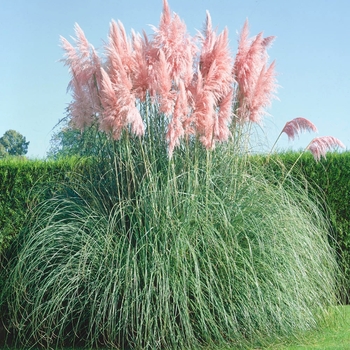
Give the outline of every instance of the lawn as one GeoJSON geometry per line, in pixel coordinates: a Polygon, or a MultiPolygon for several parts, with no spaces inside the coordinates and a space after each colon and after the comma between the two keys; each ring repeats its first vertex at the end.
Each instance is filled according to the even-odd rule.
{"type": "Polygon", "coordinates": [[[306,335],[301,342],[288,345],[280,344],[268,347],[265,349],[278,350],[304,350],[311,349],[334,350],[341,350],[350,349],[350,305],[336,308],[336,313],[334,319],[326,326],[321,329],[306,335]]]}

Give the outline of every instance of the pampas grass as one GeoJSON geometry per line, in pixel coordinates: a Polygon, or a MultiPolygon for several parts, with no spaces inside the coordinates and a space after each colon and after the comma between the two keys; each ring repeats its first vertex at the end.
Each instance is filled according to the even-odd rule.
{"type": "Polygon", "coordinates": [[[232,146],[224,145],[213,152],[206,151],[195,142],[167,163],[167,155],[150,158],[139,141],[127,139],[114,149],[114,162],[105,162],[104,170],[96,178],[97,166],[92,176],[71,186],[69,196],[57,196],[39,206],[20,242],[7,288],[8,302],[15,332],[22,344],[39,344],[46,347],[63,345],[108,346],[119,348],[193,348],[207,344],[245,346],[295,334],[315,327],[335,301],[337,267],[333,253],[327,242],[327,225],[316,205],[295,185],[292,192],[272,183],[232,146]]]}
{"type": "Polygon", "coordinates": [[[213,31],[209,14],[200,39],[201,47],[196,49],[177,14],[172,15],[165,0],[160,25],[151,41],[136,34],[129,40],[121,23],[112,23],[107,50],[107,60],[103,65],[77,26],[77,48],[62,40],[72,77],[73,102],[70,107],[72,125],[82,129],[95,123],[110,140],[91,162],[90,173],[80,175],[60,193],[36,207],[14,250],[9,277],[4,290],[14,333],[20,344],[53,347],[66,345],[145,349],[167,349],[230,345],[236,347],[259,346],[265,342],[291,336],[316,327],[336,300],[338,270],[334,254],[328,243],[328,226],[316,203],[310,200],[308,194],[288,177],[282,183],[264,170],[253,166],[248,155],[252,124],[260,121],[276,89],[274,63],[268,66],[266,49],[274,38],[260,35],[248,40],[248,24],[244,27],[235,61],[230,58],[227,29],[218,35],[213,31]]]}

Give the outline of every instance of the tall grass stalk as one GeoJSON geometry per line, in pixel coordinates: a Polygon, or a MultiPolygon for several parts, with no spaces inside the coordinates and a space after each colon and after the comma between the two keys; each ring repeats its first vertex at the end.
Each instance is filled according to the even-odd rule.
{"type": "Polygon", "coordinates": [[[96,346],[100,345],[124,348],[193,348],[206,344],[246,346],[294,334],[316,327],[329,306],[336,302],[337,267],[333,252],[327,243],[327,224],[316,206],[301,189],[287,190],[271,181],[259,170],[253,168],[247,157],[238,153],[234,143],[219,146],[213,151],[205,151],[195,139],[189,140],[186,148],[179,148],[172,159],[168,160],[165,140],[156,136],[162,123],[155,123],[147,136],[141,140],[124,136],[105,161],[99,160],[86,178],[77,180],[64,195],[54,197],[38,206],[32,220],[18,241],[18,248],[6,289],[13,330],[20,344],[50,346],[75,345],[96,346]]]}

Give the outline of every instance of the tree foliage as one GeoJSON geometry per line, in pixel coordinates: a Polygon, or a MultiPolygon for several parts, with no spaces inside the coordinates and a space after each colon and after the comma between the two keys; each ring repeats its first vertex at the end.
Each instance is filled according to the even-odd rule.
{"type": "Polygon", "coordinates": [[[103,143],[106,138],[106,136],[98,132],[98,127],[93,125],[86,128],[82,131],[72,127],[67,118],[65,118],[57,124],[60,125],[59,130],[54,133],[50,142],[50,148],[47,154],[47,157],[53,159],[58,159],[71,156],[88,156],[97,155],[101,150],[101,142],[103,143]]]}
{"type": "Polygon", "coordinates": [[[9,130],[4,133],[4,134],[0,139],[0,158],[3,158],[9,155],[12,156],[21,156],[26,154],[28,150],[29,143],[23,135],[18,132],[14,130],[9,130]]]}

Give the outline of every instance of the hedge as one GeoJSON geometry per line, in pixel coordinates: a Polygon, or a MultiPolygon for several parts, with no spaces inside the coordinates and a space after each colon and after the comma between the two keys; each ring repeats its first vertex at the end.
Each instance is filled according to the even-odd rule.
{"type": "Polygon", "coordinates": [[[345,287],[348,291],[344,293],[345,303],[350,303],[350,290],[350,151],[339,153],[334,152],[326,154],[326,159],[322,158],[320,162],[316,162],[310,153],[304,153],[298,161],[300,153],[292,152],[273,155],[267,162],[265,157],[259,160],[260,163],[266,164],[282,177],[288,176],[304,181],[304,186],[310,186],[310,193],[316,193],[322,201],[324,199],[324,208],[331,225],[331,233],[330,237],[334,237],[335,241],[333,244],[337,251],[339,261],[344,271],[345,277],[345,287]],[[290,175],[289,170],[293,167],[290,175]]]}
{"type": "Polygon", "coordinates": [[[75,158],[69,158],[57,161],[29,160],[18,157],[0,159],[0,256],[3,254],[17,235],[25,222],[28,211],[38,202],[48,196],[52,196],[54,192],[58,190],[59,184],[69,180],[69,174],[82,162],[75,158]]]}

